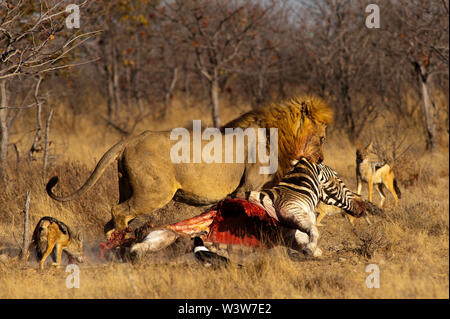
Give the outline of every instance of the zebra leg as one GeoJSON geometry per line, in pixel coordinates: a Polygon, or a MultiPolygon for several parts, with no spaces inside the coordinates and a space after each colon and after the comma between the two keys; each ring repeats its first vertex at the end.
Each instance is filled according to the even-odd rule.
{"type": "Polygon", "coordinates": [[[311,245],[311,237],[307,233],[302,231],[298,229],[282,227],[282,235],[284,240],[288,247],[298,251],[301,251],[307,255],[311,255],[315,257],[318,257],[322,255],[321,249],[317,247],[317,242],[311,245]]]}
{"type": "MultiPolygon", "coordinates": [[[[304,208],[298,207],[296,211],[290,211],[290,221],[293,223],[294,227],[299,231],[295,233],[295,238],[297,242],[302,244],[303,249],[304,253],[317,257],[322,255],[322,251],[317,247],[318,243],[319,235],[318,229],[316,225],[316,221],[314,209],[310,210],[304,208]],[[309,239],[305,242],[305,238],[309,239]]],[[[289,215],[285,213],[284,216],[289,216],[289,215]]]]}
{"type": "MultiPolygon", "coordinates": [[[[322,255],[322,253],[321,249],[316,246],[318,245],[319,233],[317,227],[313,224],[309,230],[308,233],[309,241],[306,245],[304,249],[304,252],[309,255],[311,255],[315,257],[318,257],[322,255]]],[[[300,235],[301,231],[299,229],[298,233],[300,237],[300,235]]],[[[297,232],[296,234],[296,240],[297,238],[297,232]]]]}
{"type": "Polygon", "coordinates": [[[281,227],[282,232],[281,230],[282,237],[286,246],[293,249],[298,251],[302,251],[309,242],[309,235],[296,229],[287,227],[281,227]]]}

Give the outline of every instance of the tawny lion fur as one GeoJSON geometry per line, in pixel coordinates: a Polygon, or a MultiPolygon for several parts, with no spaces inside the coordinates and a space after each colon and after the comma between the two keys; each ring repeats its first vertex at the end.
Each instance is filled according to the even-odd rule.
{"type": "MultiPolygon", "coordinates": [[[[290,167],[291,160],[304,156],[314,163],[323,160],[323,144],[325,140],[326,128],[333,121],[333,112],[329,105],[318,97],[297,97],[285,102],[269,105],[246,113],[225,125],[224,128],[278,128],[278,169],[276,173],[269,175],[260,174],[259,168],[267,164],[245,162],[241,163],[172,163],[169,150],[180,141],[170,140],[170,132],[156,132],[146,131],[136,136],[130,137],[116,144],[105,153],[90,176],[81,188],[70,195],[63,197],[55,195],[52,190],[58,181],[58,177],[54,177],[47,183],[47,192],[51,198],[60,201],[71,200],[83,194],[94,185],[106,169],[113,161],[118,160],[119,188],[120,197],[119,204],[113,206],[111,211],[112,219],[105,226],[105,232],[109,233],[114,229],[124,229],[130,220],[141,214],[153,212],[168,203],[172,198],[190,203],[203,204],[215,203],[231,194],[239,196],[250,190],[257,190],[280,179],[290,167]]],[[[245,145],[245,158],[247,160],[247,145],[245,145]]],[[[208,141],[202,141],[202,148],[208,141]]]]}
{"type": "Polygon", "coordinates": [[[280,104],[273,104],[251,111],[228,123],[225,127],[258,127],[269,128],[274,127],[278,128],[278,132],[279,138],[278,142],[279,148],[278,169],[276,178],[281,179],[291,167],[291,160],[300,158],[302,155],[306,157],[313,155],[307,151],[308,143],[311,137],[309,134],[317,129],[321,130],[316,126],[330,125],[333,121],[333,112],[329,105],[323,100],[317,97],[310,96],[308,97],[297,97],[280,104]]]}

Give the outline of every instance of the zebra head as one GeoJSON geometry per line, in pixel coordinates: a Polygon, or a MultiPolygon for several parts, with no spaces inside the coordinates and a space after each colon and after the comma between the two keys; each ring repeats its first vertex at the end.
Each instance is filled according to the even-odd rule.
{"type": "Polygon", "coordinates": [[[349,214],[356,217],[362,217],[367,208],[365,203],[359,196],[347,188],[346,186],[338,176],[337,172],[325,165],[321,164],[318,165],[320,171],[319,176],[319,180],[321,183],[322,193],[321,199],[324,203],[342,208],[349,214]]]}

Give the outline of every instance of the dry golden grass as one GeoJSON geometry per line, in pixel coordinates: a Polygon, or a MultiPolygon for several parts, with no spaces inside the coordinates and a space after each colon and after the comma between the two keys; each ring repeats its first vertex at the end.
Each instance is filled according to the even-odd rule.
{"type": "MultiPolygon", "coordinates": [[[[449,298],[449,191],[448,142],[433,154],[424,154],[420,135],[415,128],[410,128],[408,142],[415,145],[396,167],[402,197],[397,208],[393,208],[393,197],[387,193],[386,217],[370,217],[374,224],[370,227],[362,220],[358,220],[354,231],[341,215],[328,216],[322,222],[326,225],[319,229],[321,236],[319,244],[324,253],[321,259],[304,259],[291,257],[284,249],[277,248],[269,251],[257,251],[243,262],[247,266],[241,269],[233,266],[220,270],[203,269],[189,258],[156,264],[151,258],[134,263],[101,262],[97,259],[99,242],[103,240],[103,225],[109,218],[110,207],[118,198],[116,167],[112,165],[88,194],[73,202],[59,203],[52,200],[45,194],[45,185],[49,177],[56,174],[61,176],[61,191],[67,193],[81,185],[104,152],[120,138],[119,134],[95,116],[79,115],[74,122],[63,106],[56,109],[52,128],[53,152],[58,157],[43,177],[40,159],[30,164],[25,161],[19,163],[11,162],[9,173],[10,180],[0,195],[1,208],[0,223],[0,251],[13,253],[21,240],[23,223],[21,212],[24,206],[26,191],[31,190],[30,216],[32,228],[41,216],[50,215],[62,220],[73,228],[83,228],[87,242],[89,262],[80,266],[80,289],[67,289],[65,282],[68,275],[64,268],[39,270],[35,261],[26,264],[4,255],[0,259],[0,298],[449,298]],[[377,264],[380,269],[380,289],[366,288],[367,264],[377,264]]],[[[326,163],[337,170],[350,188],[355,189],[355,147],[336,130],[331,130],[325,151],[326,163]]],[[[136,128],[136,133],[148,127],[153,130],[189,125],[188,119],[202,119],[207,124],[211,122],[207,106],[193,106],[188,108],[177,99],[169,111],[167,120],[163,122],[148,116],[136,128]]],[[[171,203],[152,216],[142,217],[163,224],[198,214],[202,209],[171,203]]],[[[20,139],[19,150],[23,154],[33,135],[25,132],[12,138],[20,139]]],[[[240,110],[225,107],[223,122],[229,120],[250,107],[244,105],[240,110]]],[[[384,125],[380,122],[374,130],[382,134],[384,125]]],[[[23,125],[30,124],[33,119],[25,119],[23,125]]],[[[363,187],[363,195],[367,196],[367,186],[363,187]]],[[[373,200],[380,201],[375,191],[373,200]]]]}

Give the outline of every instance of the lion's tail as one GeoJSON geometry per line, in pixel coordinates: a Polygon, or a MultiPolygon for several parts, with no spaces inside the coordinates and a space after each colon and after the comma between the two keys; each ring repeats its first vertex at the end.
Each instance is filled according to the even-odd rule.
{"type": "Polygon", "coordinates": [[[103,156],[98,163],[96,167],[84,184],[77,190],[73,193],[67,196],[58,196],[54,194],[52,190],[54,186],[58,183],[59,178],[55,176],[50,179],[46,186],[46,190],[48,194],[52,199],[63,202],[73,200],[73,199],[82,195],[89,189],[94,185],[107,168],[113,161],[117,159],[124,149],[128,141],[129,140],[125,140],[118,143],[109,149],[103,156]]]}

